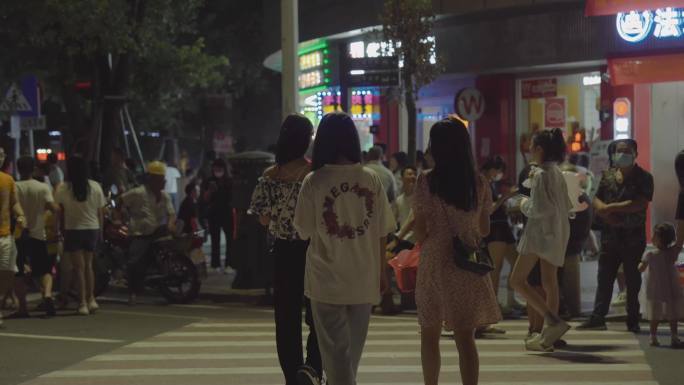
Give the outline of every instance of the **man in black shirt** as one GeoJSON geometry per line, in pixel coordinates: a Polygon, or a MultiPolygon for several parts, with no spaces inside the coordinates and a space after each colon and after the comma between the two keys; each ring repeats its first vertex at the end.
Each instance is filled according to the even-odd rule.
{"type": "Polygon", "coordinates": [[[637,268],[646,247],[646,224],[647,210],[654,193],[654,184],[652,175],[635,163],[638,152],[637,143],[630,139],[615,141],[615,151],[611,158],[613,167],[604,172],[598,191],[593,203],[598,218],[602,224],[601,237],[601,252],[599,260],[598,283],[594,310],[590,319],[577,328],[587,330],[606,330],[605,317],[608,313],[615,280],[619,266],[623,264],[627,288],[627,329],[633,332],[639,332],[639,304],[638,297],[641,286],[641,275],[637,268]]]}

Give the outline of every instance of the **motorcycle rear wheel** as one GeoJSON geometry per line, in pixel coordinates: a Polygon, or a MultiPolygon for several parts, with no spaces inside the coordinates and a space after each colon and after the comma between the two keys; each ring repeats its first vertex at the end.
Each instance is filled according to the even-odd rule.
{"type": "Polygon", "coordinates": [[[159,284],[160,293],[171,303],[184,304],[194,301],[198,297],[201,285],[198,272],[196,267],[189,258],[181,254],[175,254],[166,259],[164,268],[166,277],[159,284]]]}

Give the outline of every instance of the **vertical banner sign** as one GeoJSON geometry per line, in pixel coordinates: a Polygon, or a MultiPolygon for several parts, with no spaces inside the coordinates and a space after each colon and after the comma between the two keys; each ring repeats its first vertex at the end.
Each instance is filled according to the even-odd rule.
{"type": "Polygon", "coordinates": [[[565,98],[562,98],[549,98],[545,99],[545,128],[558,128],[565,129],[566,123],[566,102],[565,98]]]}

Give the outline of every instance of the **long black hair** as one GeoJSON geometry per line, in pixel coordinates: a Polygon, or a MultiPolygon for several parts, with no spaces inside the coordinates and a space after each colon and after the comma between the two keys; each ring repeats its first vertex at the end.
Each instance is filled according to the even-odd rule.
{"type": "Polygon", "coordinates": [[[435,167],[428,175],[428,181],[430,192],[443,200],[448,204],[465,211],[470,211],[477,208],[477,173],[471,145],[471,140],[467,129],[463,123],[457,120],[445,119],[434,124],[430,131],[430,152],[435,162],[435,167]]]}
{"type": "Polygon", "coordinates": [[[82,202],[87,200],[90,188],[88,178],[89,178],[88,163],[83,157],[77,155],[70,157],[67,161],[67,180],[71,185],[71,189],[77,201],[82,202]]]}
{"type": "Polygon", "coordinates": [[[313,131],[313,126],[309,119],[302,115],[298,114],[290,114],[283,122],[281,128],[280,133],[276,147],[276,163],[281,166],[304,156],[310,144],[313,131]]]}
{"type": "Polygon", "coordinates": [[[354,163],[361,163],[361,151],[360,142],[357,129],[352,119],[348,114],[341,112],[333,112],[324,116],[319,125],[316,135],[314,143],[312,165],[312,170],[315,171],[328,164],[335,164],[342,158],[354,163]]]}
{"type": "Polygon", "coordinates": [[[533,146],[540,147],[544,150],[544,162],[556,162],[560,163],[565,160],[566,150],[566,144],[563,132],[560,128],[556,128],[552,129],[548,129],[537,132],[534,136],[533,141],[533,146]]]}

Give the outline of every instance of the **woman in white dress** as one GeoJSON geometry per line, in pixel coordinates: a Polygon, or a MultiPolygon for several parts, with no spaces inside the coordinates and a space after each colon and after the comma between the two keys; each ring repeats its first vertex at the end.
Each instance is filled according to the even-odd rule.
{"type": "Polygon", "coordinates": [[[561,129],[539,131],[533,138],[532,153],[535,163],[541,165],[530,170],[531,196],[521,199],[521,211],[528,219],[524,232],[518,246],[520,256],[515,264],[510,278],[512,287],[527,300],[536,311],[544,316],[545,327],[541,334],[529,337],[526,341],[527,350],[552,351],[554,342],[561,338],[569,329],[568,324],[558,317],[559,292],[557,269],[563,265],[570,232],[569,216],[573,206],[569,198],[567,186],[558,164],[564,160],[566,149],[565,141],[561,129]],[[539,260],[541,264],[542,285],[546,295],[546,300],[527,283],[527,277],[539,260]]]}

